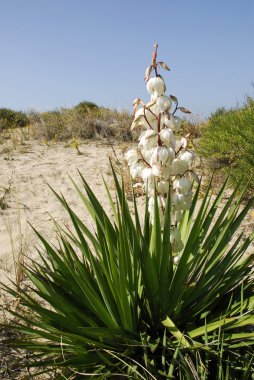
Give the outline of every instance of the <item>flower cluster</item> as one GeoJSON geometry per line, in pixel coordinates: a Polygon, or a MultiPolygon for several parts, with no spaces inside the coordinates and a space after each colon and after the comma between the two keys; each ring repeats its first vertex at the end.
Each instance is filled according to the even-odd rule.
{"type": "Polygon", "coordinates": [[[127,152],[125,156],[129,166],[131,175],[133,179],[142,178],[143,183],[141,184],[149,197],[149,209],[151,220],[153,223],[154,198],[156,195],[159,207],[161,223],[163,224],[165,213],[165,207],[167,195],[171,194],[172,216],[173,216],[170,236],[173,253],[180,252],[183,248],[180,232],[177,227],[183,216],[183,211],[190,209],[192,198],[192,179],[198,179],[193,171],[192,166],[194,158],[194,153],[188,149],[188,145],[187,136],[176,142],[175,134],[180,130],[183,120],[174,114],[178,109],[186,113],[191,113],[185,107],[178,107],[178,100],[174,95],[166,96],[166,86],[162,76],[158,74],[158,67],[160,66],[165,69],[169,70],[168,66],[163,62],[156,62],[158,45],[156,43],[153,55],[152,65],[148,67],[145,79],[147,83],[147,90],[151,97],[151,101],[146,104],[139,98],[134,100],[134,120],[130,129],[141,128],[142,132],[140,135],[137,149],[132,149],[127,152]],[[155,77],[150,77],[153,69],[155,73],[155,77]]]}

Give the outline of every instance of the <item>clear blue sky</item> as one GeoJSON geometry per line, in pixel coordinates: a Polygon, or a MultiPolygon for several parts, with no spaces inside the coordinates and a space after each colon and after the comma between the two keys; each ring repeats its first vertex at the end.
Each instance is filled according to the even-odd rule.
{"type": "Polygon", "coordinates": [[[219,106],[230,107],[242,102],[246,93],[253,94],[254,90],[251,85],[254,80],[254,0],[248,0],[128,0],[0,0],[0,107],[27,110],[32,109],[45,110],[63,106],[72,106],[83,100],[93,101],[100,105],[119,108],[130,108],[134,98],[141,97],[148,100],[143,79],[145,70],[150,61],[154,41],[159,43],[159,60],[166,61],[172,70],[164,76],[170,93],[181,99],[181,104],[191,109],[193,113],[207,116],[219,106]]]}

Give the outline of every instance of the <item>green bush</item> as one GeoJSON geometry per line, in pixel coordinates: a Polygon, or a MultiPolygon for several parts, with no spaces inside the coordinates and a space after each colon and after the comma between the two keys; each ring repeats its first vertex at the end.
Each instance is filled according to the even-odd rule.
{"type": "Polygon", "coordinates": [[[253,313],[254,296],[253,257],[245,255],[246,250],[253,239],[253,235],[242,242],[242,235],[235,236],[238,227],[252,205],[252,200],[242,209],[240,205],[242,193],[236,200],[237,188],[217,216],[216,212],[224,193],[226,182],[215,199],[211,200],[209,186],[202,202],[198,202],[200,195],[200,184],[196,191],[191,209],[186,212],[179,226],[185,246],[178,264],[174,263],[170,242],[170,196],[167,197],[165,222],[161,230],[158,203],[154,202],[154,225],[151,224],[147,207],[143,223],[140,219],[134,198],[134,217],[132,217],[124,192],[114,173],[117,201],[113,201],[108,191],[114,219],[108,216],[83,177],[81,177],[87,196],[83,195],[80,189],[74,184],[84,204],[95,222],[96,232],[92,232],[71,209],[63,196],[56,195],[68,213],[73,226],[73,231],[59,226],[59,247],[52,246],[38,233],[45,250],[39,250],[41,262],[35,261],[25,270],[34,287],[23,289],[4,288],[19,299],[24,308],[23,312],[9,310],[15,317],[12,327],[24,335],[12,344],[27,350],[25,367],[39,367],[43,373],[58,369],[57,379],[93,379],[123,379],[127,377],[133,379],[226,380],[249,379],[253,370],[254,318],[253,313]]]}
{"type": "Polygon", "coordinates": [[[85,114],[88,110],[92,110],[100,108],[95,103],[87,101],[82,101],[84,102],[80,102],[76,107],[75,105],[75,109],[79,111],[79,112],[83,114],[84,112],[85,114]]]}
{"type": "MultiPolygon", "coordinates": [[[[243,176],[250,177],[254,170],[254,99],[248,97],[246,103],[242,108],[238,108],[227,110],[223,108],[218,109],[214,114],[212,114],[206,125],[204,125],[198,149],[198,154],[208,159],[212,167],[220,167],[226,174],[230,172],[232,179],[236,184],[243,176]]],[[[254,178],[250,184],[253,189],[254,187],[254,178]]]]}
{"type": "Polygon", "coordinates": [[[1,108],[0,111],[0,125],[3,129],[7,128],[24,127],[28,125],[29,123],[29,119],[25,113],[20,111],[16,111],[9,109],[5,108],[1,108]]]}

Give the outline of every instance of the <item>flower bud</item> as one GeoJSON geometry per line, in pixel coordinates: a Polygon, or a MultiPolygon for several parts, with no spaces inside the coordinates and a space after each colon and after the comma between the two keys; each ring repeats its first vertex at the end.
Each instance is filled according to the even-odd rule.
{"type": "Polygon", "coordinates": [[[154,78],[150,78],[147,83],[147,90],[149,94],[153,96],[153,98],[157,98],[159,96],[164,94],[166,89],[165,83],[163,79],[160,77],[152,77],[154,78]]]}

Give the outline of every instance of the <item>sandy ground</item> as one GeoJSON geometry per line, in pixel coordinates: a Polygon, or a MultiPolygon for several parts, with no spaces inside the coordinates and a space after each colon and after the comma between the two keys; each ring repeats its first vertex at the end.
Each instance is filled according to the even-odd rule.
{"type": "MultiPolygon", "coordinates": [[[[81,181],[77,169],[82,173],[106,210],[110,213],[110,207],[101,177],[101,172],[111,187],[112,177],[109,164],[108,155],[113,153],[112,148],[104,143],[89,142],[80,146],[81,155],[78,155],[76,150],[63,144],[58,144],[50,147],[34,142],[27,146],[7,154],[0,155],[1,170],[0,175],[0,200],[2,197],[0,212],[0,277],[3,282],[7,276],[13,277],[15,272],[14,259],[21,252],[30,257],[35,251],[34,246],[37,240],[28,222],[48,239],[54,239],[55,231],[52,218],[64,224],[68,223],[68,215],[55,196],[47,184],[53,187],[55,191],[63,193],[70,205],[81,216],[87,220],[85,209],[70,180],[69,175],[80,185],[81,181]]],[[[120,152],[117,146],[116,151],[120,152]]]]}

